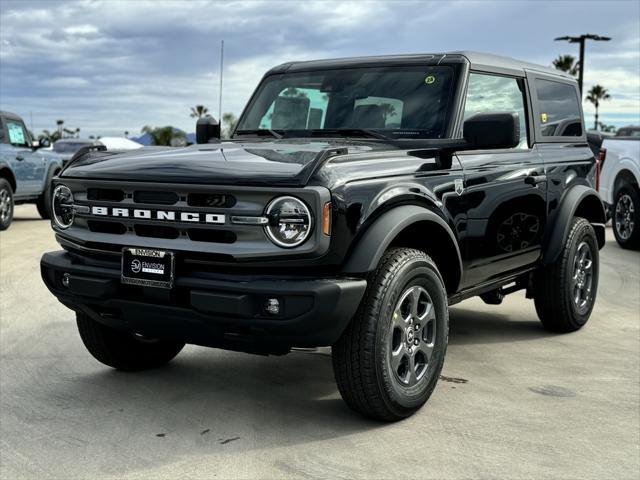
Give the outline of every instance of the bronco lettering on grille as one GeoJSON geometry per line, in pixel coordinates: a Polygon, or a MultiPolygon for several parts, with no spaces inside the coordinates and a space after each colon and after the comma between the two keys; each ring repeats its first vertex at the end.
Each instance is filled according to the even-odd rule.
{"type": "Polygon", "coordinates": [[[221,214],[190,212],[184,212],[157,210],[121,208],[98,206],[94,206],[90,209],[92,215],[107,217],[145,219],[173,221],[194,223],[225,224],[225,215],[221,214]]]}

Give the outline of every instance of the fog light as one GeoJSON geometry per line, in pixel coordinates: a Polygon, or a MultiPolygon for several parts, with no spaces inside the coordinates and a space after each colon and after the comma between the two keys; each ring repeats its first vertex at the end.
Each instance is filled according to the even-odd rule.
{"type": "Polygon", "coordinates": [[[278,315],[280,312],[280,303],[278,299],[276,298],[270,298],[265,301],[264,305],[264,309],[268,314],[273,315],[278,315]]]}
{"type": "Polygon", "coordinates": [[[69,287],[70,283],[70,274],[68,273],[64,273],[62,277],[62,285],[67,288],[69,287]]]}

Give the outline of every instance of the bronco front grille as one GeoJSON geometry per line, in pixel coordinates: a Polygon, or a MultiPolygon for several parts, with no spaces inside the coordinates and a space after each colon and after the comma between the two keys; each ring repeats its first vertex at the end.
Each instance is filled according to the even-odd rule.
{"type": "Polygon", "coordinates": [[[69,179],[63,178],[59,180],[72,190],[76,212],[74,223],[69,229],[58,230],[59,236],[77,245],[84,245],[93,250],[119,252],[126,246],[154,248],[225,257],[234,259],[290,255],[324,251],[328,248],[328,238],[324,237],[316,221],[314,235],[304,244],[296,249],[285,250],[272,243],[267,237],[262,226],[234,223],[233,217],[261,217],[270,201],[279,196],[295,194],[309,205],[314,216],[330,198],[329,191],[321,187],[298,188],[294,193],[289,189],[258,187],[246,187],[170,184],[69,179]]]}

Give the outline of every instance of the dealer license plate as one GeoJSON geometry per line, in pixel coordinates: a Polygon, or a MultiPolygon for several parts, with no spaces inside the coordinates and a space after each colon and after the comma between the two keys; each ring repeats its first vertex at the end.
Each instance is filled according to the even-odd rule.
{"type": "Polygon", "coordinates": [[[173,252],[141,248],[124,248],[122,252],[122,270],[121,279],[122,283],[129,284],[166,288],[172,288],[174,279],[175,258],[173,252]]]}

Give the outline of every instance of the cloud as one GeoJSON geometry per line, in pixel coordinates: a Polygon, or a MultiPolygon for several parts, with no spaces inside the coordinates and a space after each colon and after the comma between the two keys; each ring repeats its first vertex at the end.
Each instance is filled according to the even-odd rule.
{"type": "MultiPolygon", "coordinates": [[[[612,101],[603,103],[600,115],[625,115],[625,123],[640,122],[639,78],[640,74],[640,8],[636,2],[585,2],[578,9],[573,1],[490,2],[390,1],[341,2],[337,1],[219,1],[199,0],[183,2],[135,0],[23,1],[2,0],[0,15],[0,107],[34,119],[35,131],[54,127],[56,118],[63,118],[70,127],[80,127],[84,135],[119,135],[126,130],[138,133],[143,125],[172,125],[193,132],[194,122],[189,116],[189,107],[202,103],[218,116],[219,40],[225,39],[225,60],[223,110],[239,114],[266,69],[286,61],[350,56],[474,49],[506,55],[548,65],[558,54],[577,53],[576,46],[552,41],[556,36],[592,32],[613,36],[612,42],[588,43],[585,87],[600,83],[612,93],[612,101]]],[[[591,115],[591,107],[585,103],[585,112],[591,115]]]]}

